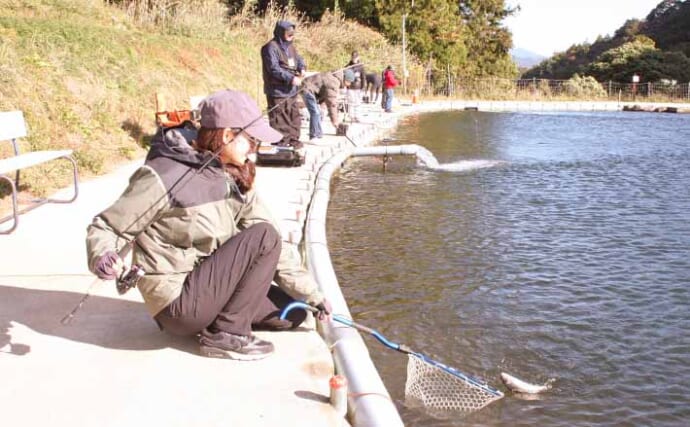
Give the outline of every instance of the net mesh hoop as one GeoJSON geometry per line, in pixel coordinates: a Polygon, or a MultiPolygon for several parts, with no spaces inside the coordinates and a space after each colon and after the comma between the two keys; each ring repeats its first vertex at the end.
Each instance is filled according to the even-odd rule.
{"type": "Polygon", "coordinates": [[[503,393],[462,374],[452,368],[437,366],[419,355],[408,354],[407,375],[405,393],[406,400],[410,401],[436,411],[447,412],[471,412],[479,410],[490,403],[503,397],[503,393]]]}

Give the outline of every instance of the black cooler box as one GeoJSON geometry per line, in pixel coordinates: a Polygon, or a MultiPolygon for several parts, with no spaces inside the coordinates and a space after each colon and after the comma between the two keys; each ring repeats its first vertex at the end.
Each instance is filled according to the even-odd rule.
{"type": "Polygon", "coordinates": [[[257,165],[264,166],[281,166],[294,167],[303,165],[305,161],[304,153],[290,146],[282,147],[284,146],[266,145],[261,144],[257,152],[257,165]]]}

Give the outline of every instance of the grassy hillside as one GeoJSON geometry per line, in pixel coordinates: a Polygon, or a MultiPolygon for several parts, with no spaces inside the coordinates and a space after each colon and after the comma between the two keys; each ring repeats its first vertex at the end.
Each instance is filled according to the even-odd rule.
{"type": "MultiPolygon", "coordinates": [[[[297,47],[311,70],[334,70],[346,65],[352,50],[358,50],[370,70],[381,70],[388,63],[400,66],[400,48],[389,45],[378,33],[328,14],[318,23],[304,23],[292,12],[282,14],[271,10],[263,18],[244,13],[228,20],[223,6],[215,0],[191,0],[187,2],[160,2],[164,4],[184,3],[173,9],[151,11],[139,6],[148,2],[135,2],[126,10],[99,0],[0,0],[0,111],[22,110],[28,123],[29,135],[23,142],[23,150],[74,148],[82,177],[102,174],[124,161],[143,155],[147,140],[154,131],[155,93],[163,93],[169,107],[187,108],[190,96],[201,95],[224,88],[245,90],[264,106],[259,48],[271,38],[276,19],[287,19],[298,23],[297,47]]],[[[69,183],[69,169],[54,165],[33,168],[23,174],[22,190],[26,193],[44,194],[69,183]]],[[[6,157],[10,151],[7,143],[0,145],[0,157],[6,157]]],[[[0,189],[4,206],[8,203],[7,190],[0,189]]]]}
{"type": "Polygon", "coordinates": [[[663,0],[642,21],[631,19],[627,21],[611,36],[600,36],[594,43],[575,44],[565,51],[547,59],[523,74],[523,78],[568,79],[575,74],[592,76],[601,81],[630,82],[633,74],[641,75],[643,82],[654,82],[662,80],[674,81],[686,83],[690,78],[690,0],[663,0]]]}

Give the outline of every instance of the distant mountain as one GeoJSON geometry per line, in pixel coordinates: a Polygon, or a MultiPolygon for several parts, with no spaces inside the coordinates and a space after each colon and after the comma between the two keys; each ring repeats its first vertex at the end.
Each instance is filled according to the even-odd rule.
{"type": "Polygon", "coordinates": [[[517,64],[518,68],[530,68],[538,64],[547,57],[544,56],[525,49],[519,48],[514,48],[510,50],[510,54],[513,59],[513,61],[517,64]]]}
{"type": "Polygon", "coordinates": [[[630,82],[633,75],[639,75],[642,82],[672,81],[683,82],[690,81],[690,0],[661,0],[644,20],[628,19],[613,35],[599,36],[594,43],[575,44],[563,52],[558,53],[528,70],[523,74],[523,78],[568,79],[575,74],[591,76],[600,81],[630,82]]]}

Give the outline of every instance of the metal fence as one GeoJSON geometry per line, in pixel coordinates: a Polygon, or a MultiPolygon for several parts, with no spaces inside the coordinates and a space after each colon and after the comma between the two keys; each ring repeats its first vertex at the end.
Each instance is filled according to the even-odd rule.
{"type": "Polygon", "coordinates": [[[690,102],[690,82],[682,83],[672,82],[621,83],[612,81],[598,82],[591,80],[578,83],[571,80],[528,79],[505,79],[497,78],[475,79],[459,79],[453,76],[447,76],[440,81],[429,78],[416,78],[411,75],[407,86],[411,92],[417,90],[420,95],[445,96],[456,98],[509,100],[514,99],[536,100],[563,99],[591,99],[633,101],[672,100],[680,102],[690,102]]]}

